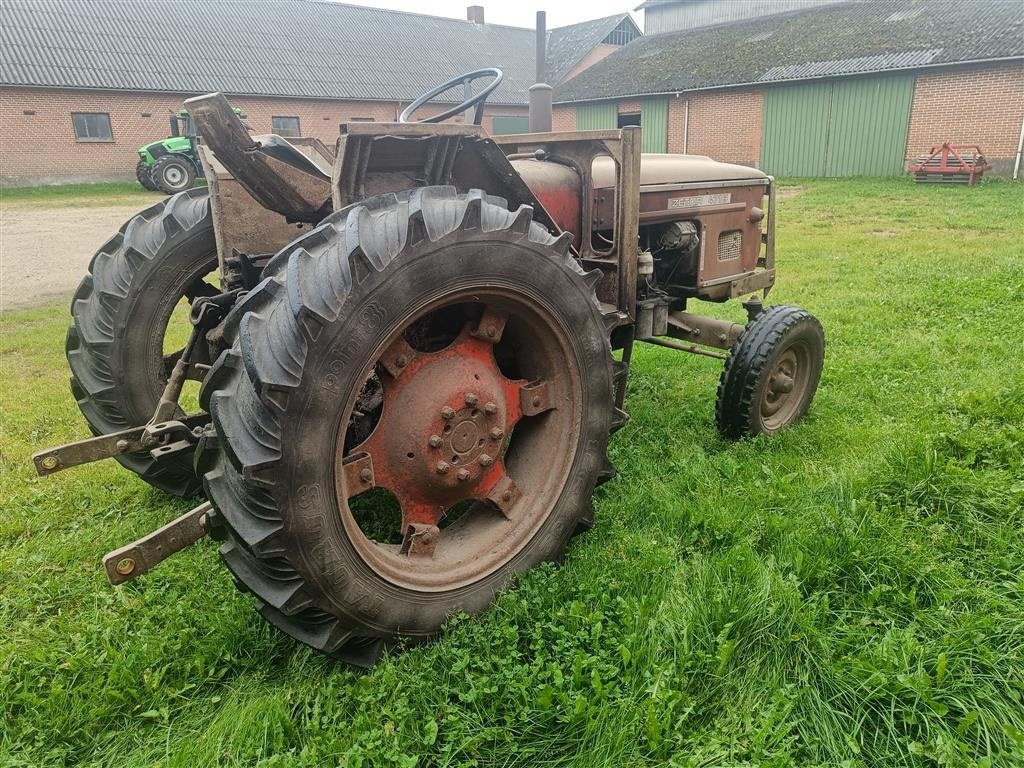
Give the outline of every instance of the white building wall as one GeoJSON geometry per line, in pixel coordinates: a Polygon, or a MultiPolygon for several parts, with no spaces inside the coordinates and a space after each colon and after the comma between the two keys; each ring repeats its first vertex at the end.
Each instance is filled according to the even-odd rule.
{"type": "Polygon", "coordinates": [[[698,28],[728,22],[794,11],[816,6],[828,5],[849,0],[679,0],[675,2],[648,3],[644,8],[644,33],[648,35],[698,28]]]}

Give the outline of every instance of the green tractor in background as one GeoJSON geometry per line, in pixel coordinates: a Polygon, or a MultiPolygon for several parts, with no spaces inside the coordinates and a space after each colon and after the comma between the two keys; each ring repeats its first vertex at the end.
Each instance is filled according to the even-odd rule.
{"type": "Polygon", "coordinates": [[[193,120],[186,110],[182,109],[178,114],[170,117],[170,137],[141,146],[138,150],[139,158],[136,168],[137,179],[146,190],[160,191],[170,195],[192,188],[196,178],[203,176],[202,166],[199,161],[196,146],[198,138],[193,120]]]}

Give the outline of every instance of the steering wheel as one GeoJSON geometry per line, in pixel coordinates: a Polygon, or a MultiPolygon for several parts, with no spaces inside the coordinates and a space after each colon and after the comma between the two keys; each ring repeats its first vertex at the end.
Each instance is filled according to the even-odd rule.
{"type": "Polygon", "coordinates": [[[501,82],[503,78],[503,72],[496,68],[486,68],[467,73],[451,79],[420,96],[402,111],[398,119],[399,123],[437,123],[465,112],[474,107],[473,125],[478,125],[482,123],[484,104],[489,96],[501,82]],[[461,84],[464,89],[464,100],[458,105],[439,114],[420,120],[410,120],[411,116],[427,102],[461,84]],[[494,78],[476,96],[472,92],[472,82],[487,77],[494,78]]]}

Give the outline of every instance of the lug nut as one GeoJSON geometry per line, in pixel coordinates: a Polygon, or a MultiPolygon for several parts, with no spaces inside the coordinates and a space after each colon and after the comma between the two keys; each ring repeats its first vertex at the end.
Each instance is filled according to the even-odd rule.
{"type": "Polygon", "coordinates": [[[502,499],[506,502],[511,501],[513,495],[511,491],[512,490],[506,490],[502,495],[502,499]]]}
{"type": "Polygon", "coordinates": [[[532,400],[532,405],[535,407],[539,407],[541,404],[541,399],[538,397],[534,397],[532,400]]]}
{"type": "Polygon", "coordinates": [[[458,480],[464,482],[470,480],[470,475],[469,471],[465,469],[460,469],[457,475],[458,480]]]}
{"type": "Polygon", "coordinates": [[[115,570],[122,575],[127,575],[131,573],[135,570],[136,564],[132,558],[127,557],[121,559],[116,563],[115,570]]]}
{"type": "Polygon", "coordinates": [[[494,325],[488,324],[485,329],[485,335],[489,338],[494,338],[496,334],[496,329],[494,325]]]}
{"type": "Polygon", "coordinates": [[[492,402],[487,402],[484,407],[485,412],[489,415],[494,415],[497,411],[497,405],[492,402]]]}
{"type": "Polygon", "coordinates": [[[372,479],[372,471],[368,468],[363,468],[360,472],[360,479],[365,483],[369,483],[372,479]]]}
{"type": "Polygon", "coordinates": [[[494,460],[492,457],[487,454],[481,454],[478,460],[481,466],[488,467],[492,465],[494,460]]]}
{"type": "Polygon", "coordinates": [[[436,473],[441,475],[445,474],[450,470],[451,466],[446,462],[442,461],[437,463],[436,468],[436,473]]]}
{"type": "Polygon", "coordinates": [[[434,434],[429,437],[428,443],[431,448],[439,448],[442,444],[442,440],[440,436],[434,434]]]}
{"type": "Polygon", "coordinates": [[[405,355],[399,355],[395,360],[397,367],[402,368],[407,365],[408,361],[405,355]]]}
{"type": "Polygon", "coordinates": [[[500,428],[496,427],[490,430],[490,436],[492,440],[500,440],[504,435],[504,431],[500,428]]]}
{"type": "Polygon", "coordinates": [[[441,409],[441,415],[444,420],[449,420],[453,419],[455,415],[455,411],[450,407],[446,406],[441,409]]]}
{"type": "Polygon", "coordinates": [[[466,393],[464,399],[465,404],[471,407],[476,405],[478,401],[477,395],[473,393],[466,393]]]}

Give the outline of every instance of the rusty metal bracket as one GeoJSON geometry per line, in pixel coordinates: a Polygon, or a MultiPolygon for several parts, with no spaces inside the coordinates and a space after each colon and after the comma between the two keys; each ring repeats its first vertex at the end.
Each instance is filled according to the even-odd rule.
{"type": "Polygon", "coordinates": [[[165,525],[130,544],[108,553],[103,559],[104,568],[110,584],[117,585],[132,580],[161,562],[171,555],[203,538],[208,532],[208,516],[213,506],[208,502],[204,503],[165,525]]]}
{"type": "Polygon", "coordinates": [[[526,416],[534,416],[554,407],[550,400],[550,389],[547,381],[538,381],[523,386],[520,391],[520,402],[522,414],[526,416]]]}
{"type": "Polygon", "coordinates": [[[401,548],[401,553],[414,556],[432,557],[435,551],[440,529],[434,525],[414,523],[410,525],[401,548]]]}
{"type": "Polygon", "coordinates": [[[511,478],[507,475],[503,475],[487,495],[486,499],[496,506],[505,518],[511,519],[511,510],[522,497],[522,492],[511,478]]]}
{"type": "Polygon", "coordinates": [[[497,344],[501,339],[508,319],[508,315],[493,311],[490,307],[486,307],[476,327],[471,333],[472,336],[493,344],[497,344]]]}
{"type": "Polygon", "coordinates": [[[365,452],[359,452],[346,457],[342,463],[342,470],[344,475],[345,491],[348,498],[373,488],[375,484],[372,460],[369,454],[365,452]]]}

